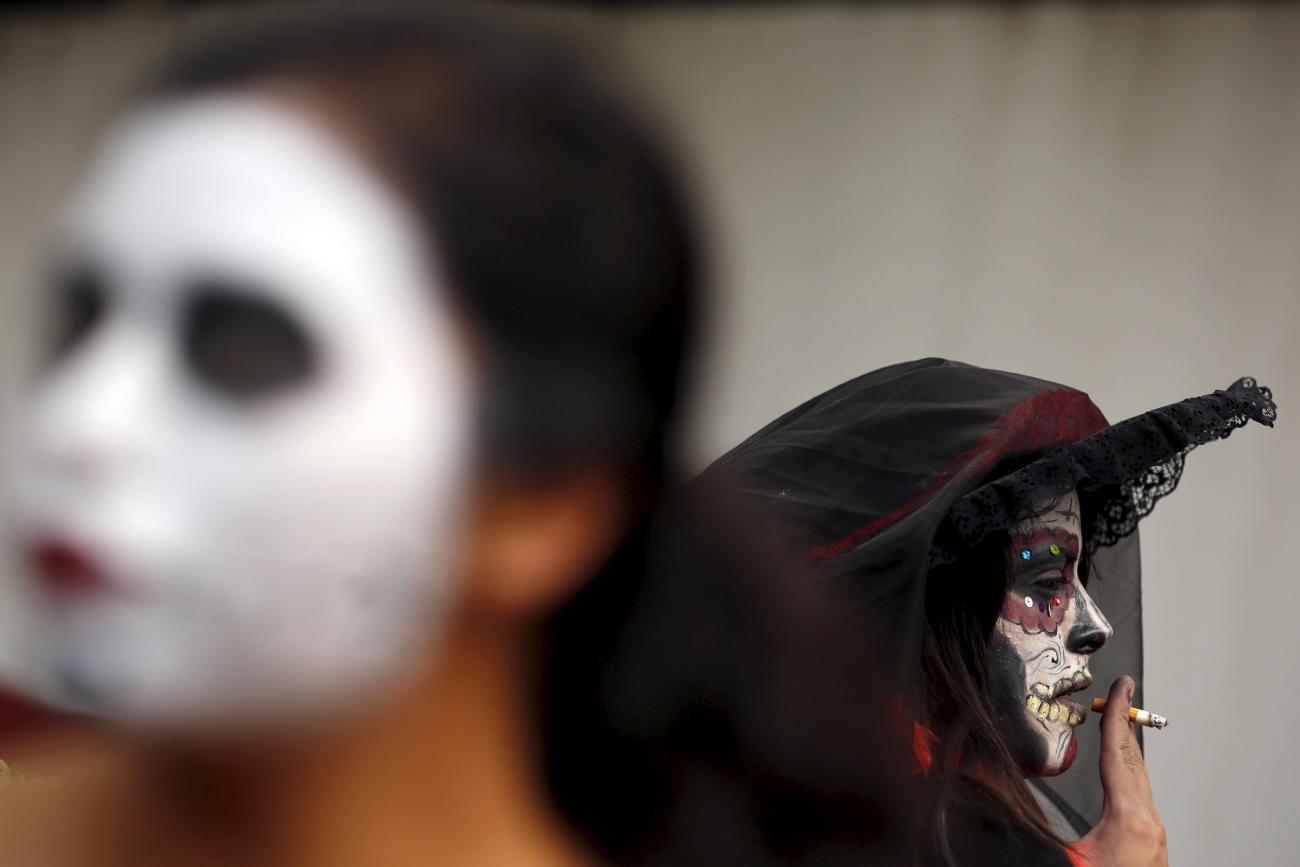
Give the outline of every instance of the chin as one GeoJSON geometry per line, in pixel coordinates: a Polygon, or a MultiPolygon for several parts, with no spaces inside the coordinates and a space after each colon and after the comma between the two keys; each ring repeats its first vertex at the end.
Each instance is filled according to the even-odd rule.
{"type": "MultiPolygon", "coordinates": [[[[1042,762],[1037,763],[1026,775],[1040,777],[1053,777],[1064,773],[1070,769],[1076,757],[1077,751],[1077,739],[1072,731],[1068,735],[1068,742],[1061,753],[1059,758],[1052,757],[1042,762]]],[[[1053,745],[1047,745],[1050,757],[1053,745]]]]}

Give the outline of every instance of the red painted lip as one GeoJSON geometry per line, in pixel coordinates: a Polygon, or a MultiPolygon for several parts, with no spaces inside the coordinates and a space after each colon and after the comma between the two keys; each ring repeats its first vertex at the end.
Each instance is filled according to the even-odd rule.
{"type": "Polygon", "coordinates": [[[77,547],[61,540],[54,539],[41,541],[30,549],[28,560],[32,572],[46,591],[59,596],[81,595],[99,593],[109,589],[110,583],[107,575],[94,559],[77,547]]]}
{"type": "Polygon", "coordinates": [[[1076,757],[1077,751],[1077,738],[1071,734],[1071,739],[1065,755],[1063,758],[1061,771],[1063,772],[1069,769],[1072,765],[1076,757]]]}

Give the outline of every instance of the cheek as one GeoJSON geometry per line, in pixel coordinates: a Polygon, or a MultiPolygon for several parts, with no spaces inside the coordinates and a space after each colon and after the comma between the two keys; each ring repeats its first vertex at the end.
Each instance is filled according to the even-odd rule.
{"type": "MultiPolygon", "coordinates": [[[[990,677],[991,695],[1002,733],[1014,757],[1021,766],[1028,769],[1041,768],[1047,760],[1047,750],[1040,733],[1028,717],[1025,705],[1027,683],[1030,677],[1026,670],[1022,647],[1017,645],[1003,628],[1004,624],[1001,621],[990,644],[990,677]]],[[[1011,629],[1023,635],[1019,627],[1011,624],[1011,629]]]]}
{"type": "Polygon", "coordinates": [[[349,394],[306,394],[296,413],[245,433],[243,461],[232,457],[231,482],[210,505],[242,513],[223,523],[229,530],[264,537],[273,530],[280,547],[299,546],[305,553],[329,548],[338,556],[341,548],[358,548],[353,555],[364,561],[390,550],[424,546],[429,536],[444,537],[443,526],[457,514],[468,467],[468,412],[458,403],[434,399],[428,391],[416,387],[391,390],[386,400],[375,394],[355,398],[349,394]]]}
{"type": "Polygon", "coordinates": [[[421,585],[446,581],[445,566],[452,557],[465,477],[467,438],[464,409],[411,388],[356,399],[348,393],[310,385],[278,407],[237,413],[208,400],[195,400],[189,411],[155,419],[159,434],[149,459],[113,497],[116,508],[102,510],[106,538],[128,582],[140,590],[155,591],[154,604],[207,610],[207,616],[236,620],[275,619],[295,610],[317,610],[317,623],[345,619],[349,599],[424,592],[421,585]],[[340,611],[323,616],[332,605],[340,611]]]}
{"type": "Polygon", "coordinates": [[[1020,683],[1021,693],[1017,700],[1022,704],[1028,687],[1041,681],[1052,682],[1057,678],[1048,675],[1060,669],[1063,656],[1060,640],[1054,635],[1043,631],[1027,632],[1022,625],[1000,619],[997,625],[997,632],[1000,639],[1000,653],[1013,657],[1013,661],[999,663],[1005,668],[1015,665],[1020,673],[1020,683]]]}
{"type": "Polygon", "coordinates": [[[997,624],[993,641],[990,647],[989,663],[992,669],[1001,673],[1016,671],[1023,675],[1026,669],[1025,662],[1030,655],[1026,646],[1028,637],[1017,624],[1000,619],[997,624]]]}

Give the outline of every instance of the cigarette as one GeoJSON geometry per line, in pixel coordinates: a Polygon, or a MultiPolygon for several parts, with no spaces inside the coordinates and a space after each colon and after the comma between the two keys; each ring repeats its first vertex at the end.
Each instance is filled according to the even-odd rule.
{"type": "MultiPolygon", "coordinates": [[[[1168,725],[1167,718],[1149,711],[1135,707],[1131,707],[1129,713],[1129,720],[1139,725],[1162,729],[1168,725]]],[[[1095,696],[1092,700],[1092,711],[1097,712],[1103,712],[1106,706],[1106,700],[1095,696]]]]}

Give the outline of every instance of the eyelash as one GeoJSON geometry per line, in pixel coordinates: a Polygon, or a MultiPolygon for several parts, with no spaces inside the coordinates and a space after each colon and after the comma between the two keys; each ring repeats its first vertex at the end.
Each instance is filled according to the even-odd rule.
{"type": "Polygon", "coordinates": [[[1064,579],[1060,577],[1046,579],[1039,579],[1034,581],[1033,587],[1045,593],[1049,593],[1057,591],[1067,583],[1064,579]]]}

